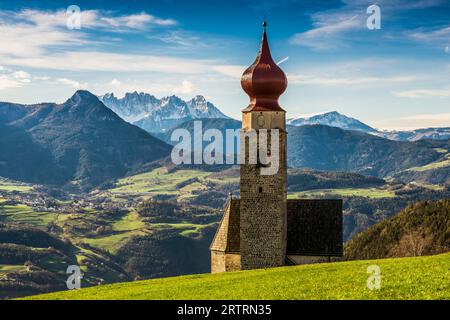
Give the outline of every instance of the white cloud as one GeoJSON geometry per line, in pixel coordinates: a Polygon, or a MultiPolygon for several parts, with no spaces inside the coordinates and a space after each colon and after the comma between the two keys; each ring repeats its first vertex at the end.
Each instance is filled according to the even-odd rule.
{"type": "MultiPolygon", "coordinates": [[[[369,5],[375,4],[382,8],[382,21],[385,19],[391,19],[399,14],[405,15],[402,11],[416,10],[434,7],[441,5],[448,0],[419,0],[415,1],[407,0],[380,0],[373,2],[366,0],[343,0],[344,5],[336,9],[327,10],[310,14],[312,25],[312,29],[296,34],[290,38],[291,43],[311,48],[315,50],[326,50],[340,47],[348,45],[350,38],[346,36],[351,33],[351,40],[365,41],[367,34],[358,34],[355,32],[362,31],[367,32],[366,22],[369,15],[365,12],[369,5]]],[[[437,32],[435,36],[443,36],[447,31],[443,30],[437,32]]],[[[425,37],[428,35],[418,32],[413,36],[418,37],[425,37]]],[[[383,36],[392,36],[390,33],[383,36]]]]}
{"type": "Polygon", "coordinates": [[[394,92],[394,95],[398,97],[405,98],[419,99],[420,98],[446,98],[450,97],[450,89],[417,89],[415,90],[409,90],[394,92]]]}
{"type": "Polygon", "coordinates": [[[295,34],[289,41],[293,44],[310,47],[319,50],[323,50],[333,48],[341,45],[341,44],[338,38],[340,34],[353,30],[363,29],[364,22],[356,16],[349,16],[345,15],[341,17],[339,16],[334,16],[330,18],[329,16],[316,15],[314,25],[315,28],[304,32],[295,34]]]}
{"type": "Polygon", "coordinates": [[[412,32],[407,33],[408,37],[415,41],[423,43],[427,45],[430,45],[440,50],[443,50],[446,54],[450,53],[450,47],[449,43],[450,35],[450,26],[446,26],[439,29],[431,30],[416,30],[412,32]]]}
{"type": "MultiPolygon", "coordinates": [[[[123,32],[127,30],[130,31],[134,29],[139,30],[145,30],[152,26],[173,26],[177,24],[177,21],[170,19],[162,19],[144,12],[129,15],[115,16],[109,14],[98,10],[81,10],[80,12],[81,28],[89,28],[87,29],[99,28],[108,29],[112,32],[123,32]]],[[[61,27],[66,28],[68,18],[71,16],[65,10],[51,11],[45,11],[26,9],[16,14],[17,18],[32,23],[37,26],[56,27],[61,27]]]]}
{"type": "Polygon", "coordinates": [[[17,79],[30,79],[31,77],[31,75],[27,72],[20,70],[22,71],[16,71],[12,73],[12,76],[17,79]]]}
{"type": "Polygon", "coordinates": [[[65,78],[59,78],[55,80],[57,81],[55,82],[65,85],[70,86],[76,89],[87,88],[88,84],[86,83],[81,83],[77,81],[71,79],[65,78]]]}
{"type": "Polygon", "coordinates": [[[409,37],[415,40],[423,42],[434,43],[441,45],[445,48],[448,43],[450,36],[450,26],[449,26],[434,30],[416,30],[412,32],[409,33],[409,37]]]}
{"type": "Polygon", "coordinates": [[[14,13],[10,13],[14,19],[12,22],[9,15],[2,13],[0,16],[0,43],[9,44],[0,46],[0,57],[4,56],[25,57],[40,55],[44,55],[48,53],[46,48],[60,46],[65,47],[69,46],[87,44],[89,42],[83,33],[77,32],[70,32],[67,29],[55,27],[51,19],[48,20],[43,17],[36,17],[32,20],[23,19],[20,14],[14,16],[14,13]]]}
{"type": "Polygon", "coordinates": [[[0,90],[2,90],[10,88],[17,88],[22,87],[27,84],[31,82],[32,77],[28,72],[21,70],[16,71],[8,68],[0,67],[0,90]]]}
{"type": "MultiPolygon", "coordinates": [[[[130,15],[126,16],[112,17],[101,17],[98,26],[118,28],[125,28],[142,30],[146,29],[149,25],[168,26],[173,26],[177,24],[176,20],[170,19],[161,19],[143,12],[144,13],[130,15]]],[[[98,10],[95,14],[99,15],[98,10]]]]}
{"type": "Polygon", "coordinates": [[[114,86],[119,86],[123,84],[119,81],[120,80],[115,79],[114,79],[109,83],[114,86]]]}
{"type": "Polygon", "coordinates": [[[36,68],[71,71],[105,71],[128,72],[164,72],[180,74],[197,74],[210,72],[213,68],[215,62],[210,60],[198,60],[163,56],[143,55],[113,53],[89,51],[81,51],[79,52],[67,52],[55,54],[50,59],[44,55],[25,57],[6,57],[2,59],[5,64],[36,68]]]}
{"type": "Polygon", "coordinates": [[[213,67],[213,70],[231,78],[240,79],[240,78],[247,67],[238,65],[218,65],[213,67]]]}
{"type": "Polygon", "coordinates": [[[438,6],[442,4],[447,0],[417,0],[413,1],[409,0],[380,0],[371,2],[367,0],[343,0],[343,2],[347,4],[348,7],[353,7],[364,6],[366,7],[374,3],[378,5],[384,9],[382,10],[390,11],[397,10],[401,11],[405,10],[422,9],[438,6]]]}
{"type": "MultiPolygon", "coordinates": [[[[101,28],[121,33],[125,30],[134,30],[141,31],[146,28],[157,25],[165,27],[175,25],[177,21],[170,19],[161,19],[145,13],[123,16],[113,16],[109,13],[92,10],[82,11],[82,30],[69,30],[66,26],[66,11],[50,11],[24,10],[19,12],[0,12],[0,43],[9,43],[0,47],[0,60],[4,66],[19,66],[23,68],[63,71],[74,71],[113,72],[124,73],[137,72],[142,73],[146,72],[182,75],[205,75],[216,74],[229,76],[234,66],[222,66],[218,61],[171,56],[110,52],[110,45],[106,46],[97,39],[92,40],[92,35],[85,29],[101,28]]],[[[193,90],[186,85],[175,85],[179,91],[193,90]]],[[[66,84],[75,87],[83,85],[78,83],[62,81],[66,84]]],[[[12,86],[14,82],[3,80],[4,86],[12,86]]],[[[65,75],[61,74],[59,79],[65,79],[65,75]]]]}
{"type": "Polygon", "coordinates": [[[185,80],[183,81],[182,81],[181,85],[174,88],[174,92],[176,93],[185,94],[192,94],[195,88],[194,84],[192,82],[185,80]]]}
{"type": "Polygon", "coordinates": [[[11,78],[5,75],[0,75],[0,90],[4,90],[5,89],[21,87],[22,85],[22,83],[11,78]]]}
{"type": "Polygon", "coordinates": [[[168,32],[167,34],[152,35],[152,34],[148,35],[147,38],[152,39],[156,39],[163,42],[168,45],[174,48],[181,49],[193,49],[197,50],[204,49],[211,47],[211,43],[203,41],[203,39],[189,32],[177,30],[168,32]]]}
{"type": "Polygon", "coordinates": [[[71,48],[72,50],[77,47],[89,44],[99,44],[98,41],[89,40],[89,33],[83,31],[86,29],[101,29],[105,31],[120,33],[127,32],[147,30],[153,26],[171,26],[177,23],[174,19],[161,19],[146,13],[142,13],[123,16],[113,16],[97,10],[86,10],[81,12],[81,30],[68,30],[67,25],[68,16],[64,10],[54,11],[43,11],[27,9],[19,12],[7,11],[0,12],[0,42],[9,44],[0,46],[0,57],[4,55],[18,57],[44,56],[52,54],[47,49],[51,47],[71,48]]]}

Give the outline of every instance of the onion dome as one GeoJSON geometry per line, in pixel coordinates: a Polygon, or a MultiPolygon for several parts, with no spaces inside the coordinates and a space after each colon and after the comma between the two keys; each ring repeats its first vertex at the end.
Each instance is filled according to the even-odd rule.
{"type": "Polygon", "coordinates": [[[285,74],[277,64],[273,60],[271,55],[266,33],[266,21],[263,24],[263,35],[259,51],[255,61],[243,74],[241,80],[242,89],[250,96],[250,105],[242,112],[259,111],[285,111],[279,106],[278,99],[287,87],[287,79],[285,74]]]}

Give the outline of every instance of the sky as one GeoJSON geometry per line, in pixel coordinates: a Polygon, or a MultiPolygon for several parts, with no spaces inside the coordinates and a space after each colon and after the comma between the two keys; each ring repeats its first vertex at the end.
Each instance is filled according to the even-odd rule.
{"type": "Polygon", "coordinates": [[[21,103],[64,102],[78,89],[85,89],[99,95],[111,92],[121,98],[125,92],[146,92],[161,97],[174,94],[186,100],[201,94],[230,116],[239,120],[241,110],[248,106],[248,98],[240,87],[240,77],[256,56],[262,32],[261,23],[265,16],[268,24],[267,31],[273,57],[287,74],[289,85],[280,102],[290,118],[334,110],[358,119],[378,129],[401,130],[429,127],[450,126],[450,0],[444,0],[311,0],[245,1],[134,0],[120,1],[76,0],[66,1],[0,0],[0,101],[21,103]],[[381,10],[380,29],[369,29],[366,24],[374,12],[366,10],[375,3],[381,10]],[[72,4],[80,7],[79,15],[67,11],[72,4]],[[80,27],[76,28],[79,16],[80,27]]]}

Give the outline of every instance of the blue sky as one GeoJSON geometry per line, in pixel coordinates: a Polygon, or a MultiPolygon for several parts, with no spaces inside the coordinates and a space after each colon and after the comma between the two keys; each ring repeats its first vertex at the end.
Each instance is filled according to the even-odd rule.
{"type": "Polygon", "coordinates": [[[248,103],[248,98],[240,87],[240,75],[254,60],[260,42],[262,17],[267,16],[269,42],[276,61],[288,58],[280,65],[288,75],[289,87],[280,102],[291,117],[335,110],[357,118],[377,128],[402,129],[436,126],[450,126],[450,0],[387,0],[383,1],[349,0],[210,1],[164,0],[140,1],[43,1],[0,1],[0,100],[27,103],[50,101],[63,102],[77,89],[87,89],[98,95],[113,91],[119,97],[130,91],[144,91],[159,97],[175,94],[186,99],[201,93],[231,117],[240,118],[240,112],[248,103]],[[375,3],[381,8],[381,30],[370,30],[366,27],[367,7],[375,3]],[[67,7],[74,4],[81,8],[81,30],[67,29],[67,7]]]}

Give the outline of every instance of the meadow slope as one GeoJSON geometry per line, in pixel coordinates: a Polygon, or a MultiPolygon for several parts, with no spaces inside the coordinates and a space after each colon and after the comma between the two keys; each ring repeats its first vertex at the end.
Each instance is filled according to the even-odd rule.
{"type": "Polygon", "coordinates": [[[204,274],[140,281],[93,287],[74,291],[66,291],[30,297],[27,299],[450,299],[450,253],[425,257],[351,261],[325,264],[320,264],[236,272],[223,274],[204,274]],[[371,265],[378,265],[381,269],[382,280],[380,290],[368,290],[366,283],[369,275],[366,268],[371,265]]]}

